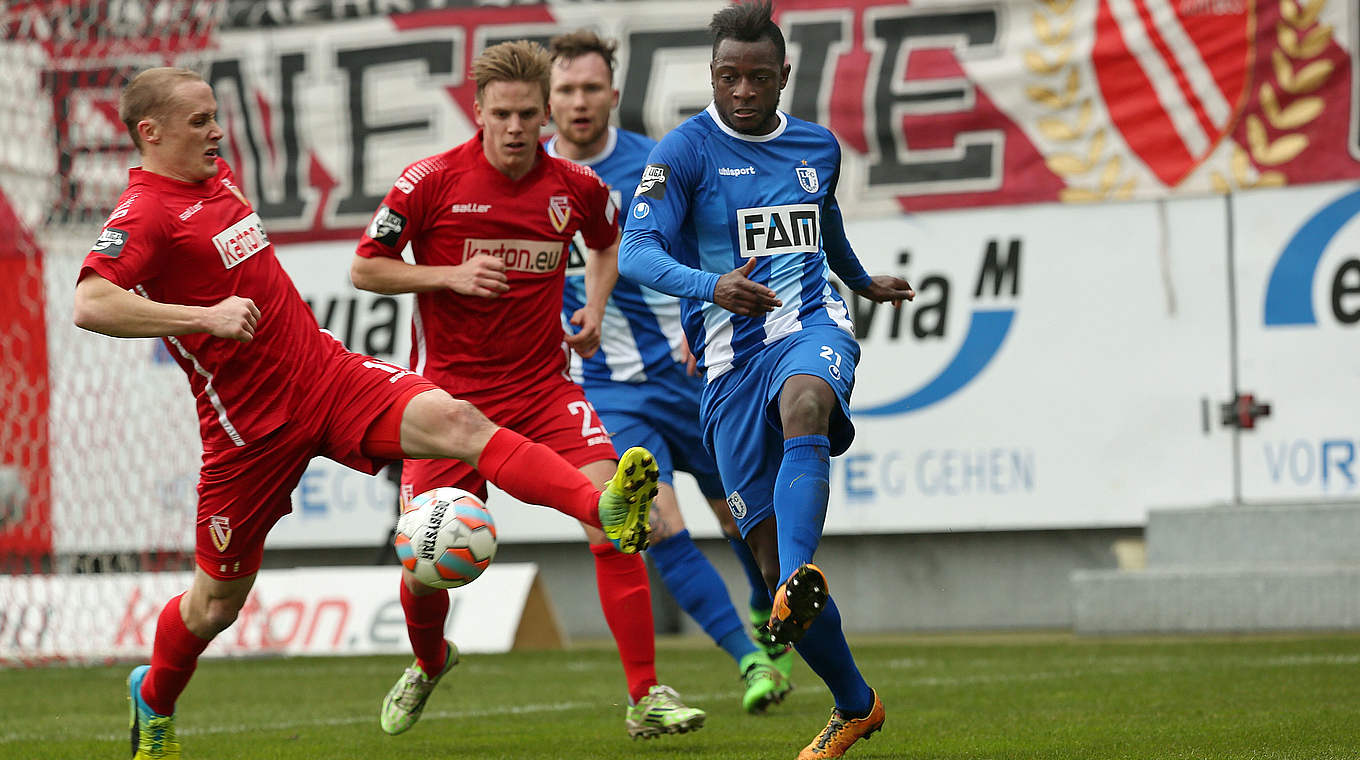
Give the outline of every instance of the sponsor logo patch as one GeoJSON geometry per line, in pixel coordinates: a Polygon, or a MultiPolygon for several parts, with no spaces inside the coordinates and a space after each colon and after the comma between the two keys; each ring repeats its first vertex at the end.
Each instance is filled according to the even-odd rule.
{"type": "Polygon", "coordinates": [[[177,217],[182,221],[186,221],[195,214],[202,209],[202,202],[199,201],[183,210],[177,217]]]}
{"type": "Polygon", "coordinates": [[[745,517],[747,513],[747,506],[740,494],[736,491],[732,491],[726,498],[730,510],[735,519],[741,519],[745,517]]]}
{"type": "Polygon", "coordinates": [[[246,217],[213,237],[212,242],[219,252],[225,268],[231,269],[267,247],[270,243],[261,221],[257,214],[253,212],[246,217]]]}
{"type": "Polygon", "coordinates": [[[472,213],[478,213],[476,214],[487,213],[491,208],[491,204],[475,203],[455,203],[451,205],[450,211],[455,214],[472,213]]]}
{"type": "Polygon", "coordinates": [[[662,164],[649,164],[645,168],[635,192],[635,196],[645,196],[657,200],[663,199],[665,194],[665,185],[670,169],[668,165],[662,164]]]}
{"type": "Polygon", "coordinates": [[[233,531],[229,524],[229,520],[228,516],[217,515],[210,517],[209,530],[210,535],[213,543],[218,552],[222,552],[226,551],[231,539],[233,531]]]}
{"type": "Polygon", "coordinates": [[[559,233],[564,232],[570,220],[571,214],[570,200],[568,196],[556,195],[550,197],[548,207],[548,216],[555,230],[559,233]]]}
{"type": "Polygon", "coordinates": [[[395,247],[399,242],[407,219],[385,205],[380,205],[367,230],[367,235],[372,239],[389,247],[395,247]]]}
{"type": "Polygon", "coordinates": [[[562,263],[565,244],[561,241],[469,239],[465,241],[462,261],[467,261],[478,255],[490,255],[504,260],[507,270],[542,274],[555,272],[562,263]]]}
{"type": "Polygon", "coordinates": [[[127,240],[127,233],[120,229],[109,227],[102,230],[91,251],[111,257],[118,257],[121,253],[127,240]]]}
{"type": "Polygon", "coordinates": [[[647,217],[650,212],[650,205],[644,201],[640,201],[633,206],[632,216],[637,219],[641,220],[647,217]]]}
{"type": "Polygon", "coordinates": [[[790,205],[741,209],[736,211],[741,255],[746,258],[787,253],[808,253],[820,250],[820,207],[816,204],[794,204],[790,205]]]}

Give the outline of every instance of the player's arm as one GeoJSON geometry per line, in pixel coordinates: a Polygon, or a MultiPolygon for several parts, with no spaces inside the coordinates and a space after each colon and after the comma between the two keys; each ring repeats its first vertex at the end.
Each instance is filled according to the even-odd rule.
{"type": "Polygon", "coordinates": [[[84,329],[115,337],[160,337],[199,333],[207,333],[217,337],[247,342],[253,338],[260,311],[251,299],[232,296],[212,306],[203,307],[157,302],[126,290],[97,274],[90,273],[77,283],[73,318],[76,325],[84,329]]]}
{"type": "Polygon", "coordinates": [[[601,249],[587,249],[584,278],[586,297],[586,304],[572,315],[569,322],[580,329],[576,332],[565,337],[567,344],[583,358],[588,358],[594,354],[600,344],[602,323],[607,302],[619,277],[618,264],[619,237],[617,232],[613,244],[601,249]]]}
{"type": "Polygon", "coordinates": [[[450,266],[411,264],[401,259],[382,256],[365,256],[361,251],[353,258],[350,272],[351,280],[356,288],[384,294],[413,293],[449,290],[466,295],[494,298],[509,290],[504,261],[490,255],[479,255],[461,264],[450,266]]]}
{"type": "Polygon", "coordinates": [[[900,307],[901,301],[914,299],[914,291],[905,279],[889,275],[869,276],[851,247],[845,232],[843,217],[835,196],[835,190],[839,173],[831,179],[823,207],[823,247],[830,269],[852,290],[860,296],[879,303],[891,301],[895,307],[900,307]]]}

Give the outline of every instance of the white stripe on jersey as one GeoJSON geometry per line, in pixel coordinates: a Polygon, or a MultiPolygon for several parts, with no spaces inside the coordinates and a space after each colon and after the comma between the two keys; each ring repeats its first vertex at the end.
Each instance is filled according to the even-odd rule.
{"type": "Polygon", "coordinates": [[[428,356],[426,345],[426,337],[420,312],[418,295],[413,314],[413,324],[414,344],[413,349],[415,356],[412,371],[419,375],[424,373],[428,356]]]}
{"type": "MultiPolygon", "coordinates": [[[[234,445],[239,447],[245,445],[244,440],[229,419],[225,406],[213,385],[213,375],[204,368],[193,354],[187,350],[175,336],[166,336],[166,340],[173,345],[184,358],[191,362],[195,372],[205,379],[205,394],[213,408],[217,411],[219,423],[227,434],[234,445]]],[[[143,286],[139,285],[135,289],[144,297],[151,298],[143,286]]]]}
{"type": "Polygon", "coordinates": [[[829,283],[823,287],[822,300],[828,314],[833,320],[837,326],[847,331],[853,336],[854,332],[853,324],[849,316],[845,302],[838,297],[829,283]]]}
{"type": "Polygon", "coordinates": [[[706,369],[706,379],[710,382],[731,369],[734,356],[732,344],[733,328],[730,313],[718,307],[717,309],[704,309],[703,315],[706,340],[703,349],[703,357],[706,369]]]}

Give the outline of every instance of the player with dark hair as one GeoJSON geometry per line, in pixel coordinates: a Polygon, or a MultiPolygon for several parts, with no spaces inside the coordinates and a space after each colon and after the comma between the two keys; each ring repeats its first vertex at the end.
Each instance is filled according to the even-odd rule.
{"type": "Polygon", "coordinates": [[[792,641],[811,668],[826,682],[836,702],[828,726],[799,754],[800,760],[839,757],[856,741],[882,728],[884,705],[859,672],[847,645],[825,573],[811,561],[820,539],[827,506],[830,457],[845,452],[854,436],[848,402],[860,353],[844,301],[825,277],[828,265],[853,292],[876,302],[900,303],[915,296],[907,282],[893,276],[868,276],[849,245],[835,196],[840,167],[840,146],[829,130],[778,111],[778,100],[789,74],[782,34],[771,18],[769,2],[730,5],[713,16],[712,104],[668,134],[651,153],[632,203],[620,257],[621,274],[639,283],[683,298],[684,329],[707,377],[701,412],[705,438],[717,460],[734,515],[775,596],[768,629],[776,641],[792,641]]]}
{"type": "MultiPolygon", "coordinates": [[[[522,41],[492,45],[474,61],[476,135],[462,145],[412,164],[399,175],[358,246],[350,273],[356,287],[382,293],[416,292],[411,367],[449,392],[473,402],[494,421],[550,445],[592,481],[604,482],[615,470],[616,450],[580,387],[568,378],[565,345],[586,356],[598,348],[603,307],[617,277],[618,211],[605,184],[588,168],[548,156],[539,143],[540,129],[546,125],[550,60],[542,46],[522,41]],[[578,233],[592,251],[586,262],[587,302],[574,318],[577,333],[565,335],[560,315],[568,244],[578,233]],[[400,258],[409,242],[415,263],[400,258]]],[[[657,683],[649,582],[640,551],[646,540],[614,545],[598,527],[583,523],[594,559],[602,608],[618,647],[630,693],[625,725],[630,736],[646,738],[701,728],[706,714],[683,704],[673,689],[657,683]]],[[[387,694],[380,721],[387,733],[401,733],[414,725],[434,685],[457,661],[457,650],[442,637],[449,604],[449,592],[424,585],[404,570],[401,597],[416,661],[387,694]]],[[[461,462],[408,462],[403,466],[402,489],[405,499],[436,486],[454,486],[486,496],[485,476],[461,462]]],[[[634,448],[624,452],[619,469],[643,467],[634,448]]],[[[648,453],[645,464],[650,477],[658,470],[648,453]]]]}
{"type": "MultiPolygon", "coordinates": [[[[651,544],[647,552],[676,601],[736,663],[746,688],[741,703],[748,712],[763,712],[792,689],[793,650],[786,643],[758,649],[748,637],[717,571],[695,544],[685,526],[672,482],[675,468],[693,475],[751,581],[751,615],[763,625],[770,617],[770,592],[728,509],[717,467],[695,428],[704,381],[688,373],[679,299],[620,279],[605,306],[600,348],[589,358],[571,357],[571,378],[581,384],[617,447],[646,446],[661,467],[661,484],[651,515],[651,544]]],[[[548,155],[561,156],[594,169],[620,199],[631,196],[656,140],[609,125],[609,115],[620,99],[613,82],[613,54],[618,45],[584,29],[551,38],[552,84],[548,100],[558,132],[547,142],[548,155]]],[[[574,249],[562,302],[563,318],[570,318],[586,305],[586,283],[574,249]]]]}
{"type": "Polygon", "coordinates": [[[265,534],[291,508],[290,495],[312,457],[320,455],[371,474],[393,459],[426,457],[456,460],[528,502],[551,505],[630,544],[644,543],[654,467],[632,459],[633,476],[618,472],[604,492],[550,449],[491,422],[469,402],[457,399],[417,374],[348,350],[320,327],[279,263],[263,225],[217,150],[223,137],[212,89],[195,71],[157,67],[136,75],[121,95],[120,115],[141,154],[142,166],[129,170],[129,184],[83,263],[75,293],[74,320],[79,327],[116,337],[160,337],[187,376],[197,405],[203,449],[195,537],[196,572],[189,590],[166,603],[158,618],[150,665],[134,668],[128,680],[133,758],[179,758],[173,709],[209,642],[233,623],[246,600],[261,564],[265,534]]]}
{"type": "MultiPolygon", "coordinates": [[[[788,680],[793,657],[787,644],[758,649],[748,637],[718,573],[689,536],[672,485],[674,468],[694,474],[751,582],[751,608],[761,624],[768,620],[772,600],[753,556],[735,528],[713,458],[705,450],[696,425],[703,382],[689,374],[678,299],[620,279],[605,306],[600,349],[587,359],[573,354],[571,370],[620,449],[642,444],[657,457],[661,483],[650,520],[652,538],[648,554],[679,604],[737,664],[745,685],[743,708],[758,713],[781,700],[792,687],[788,680]]],[[[610,126],[610,115],[619,100],[613,81],[615,43],[584,29],[554,37],[548,45],[553,61],[549,101],[557,132],[545,145],[547,152],[593,168],[619,198],[631,197],[649,152],[657,144],[648,137],[610,126]]],[[[563,302],[563,318],[573,318],[588,302],[582,255],[574,243],[563,302]]]]}

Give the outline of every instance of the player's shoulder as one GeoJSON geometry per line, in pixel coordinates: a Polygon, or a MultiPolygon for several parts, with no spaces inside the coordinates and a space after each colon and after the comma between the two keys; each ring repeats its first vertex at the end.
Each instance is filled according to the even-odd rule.
{"type": "Polygon", "coordinates": [[[605,186],[606,184],[600,176],[590,167],[564,158],[551,156],[544,152],[540,158],[549,162],[547,169],[566,178],[568,182],[578,186],[605,186]]]}
{"type": "Polygon", "coordinates": [[[657,145],[657,141],[643,134],[622,129],[617,129],[618,143],[616,150],[622,150],[630,152],[648,152],[657,145]]]}
{"type": "Polygon", "coordinates": [[[784,113],[786,124],[785,132],[790,135],[805,136],[830,142],[838,145],[836,137],[830,129],[821,124],[796,117],[790,114],[784,113]]]}
{"type": "Polygon", "coordinates": [[[396,188],[409,195],[422,182],[433,176],[442,175],[459,174],[472,165],[470,161],[462,159],[465,146],[461,145],[446,151],[426,157],[407,165],[394,183],[396,188]]]}
{"type": "Polygon", "coordinates": [[[663,156],[689,158],[702,151],[704,144],[718,132],[706,113],[701,111],[683,122],[663,136],[657,145],[657,152],[663,156]]]}

